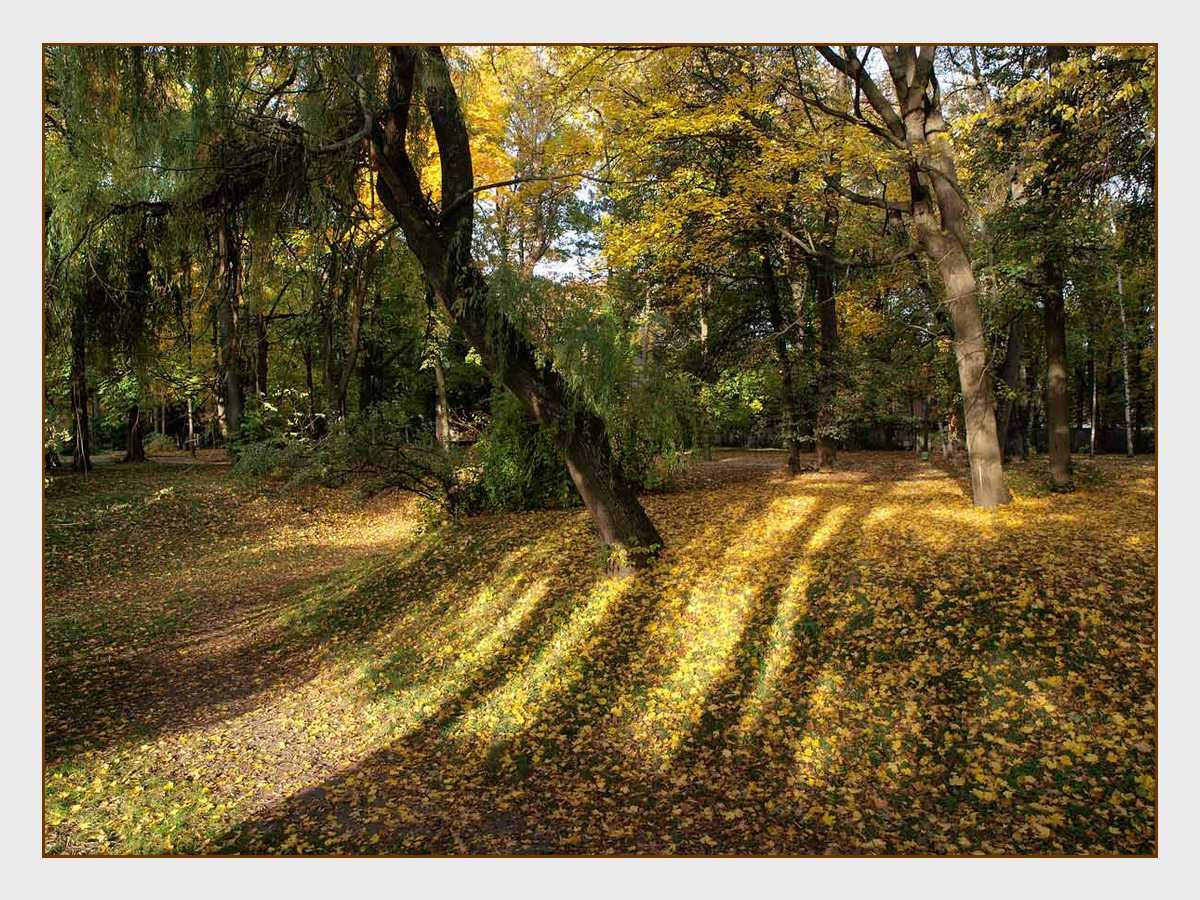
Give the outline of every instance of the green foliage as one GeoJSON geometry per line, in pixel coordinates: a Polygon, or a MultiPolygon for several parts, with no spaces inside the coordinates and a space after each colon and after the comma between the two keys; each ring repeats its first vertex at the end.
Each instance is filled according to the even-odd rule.
{"type": "Polygon", "coordinates": [[[712,435],[748,432],[760,426],[774,393],[770,377],[761,369],[722,371],[714,383],[701,383],[697,393],[697,402],[712,435]]]}
{"type": "Polygon", "coordinates": [[[256,398],[249,401],[244,411],[240,429],[237,435],[231,442],[230,450],[236,459],[245,447],[263,443],[281,445],[290,433],[295,433],[294,425],[277,405],[268,401],[256,398]]]}
{"type": "Polygon", "coordinates": [[[245,480],[284,480],[296,482],[318,480],[318,475],[314,470],[315,459],[313,443],[304,439],[279,436],[242,445],[234,463],[233,470],[235,475],[245,480]]]}
{"type": "Polygon", "coordinates": [[[172,437],[161,433],[155,432],[148,435],[143,442],[144,449],[147,454],[158,454],[171,453],[175,452],[178,448],[176,440],[172,437]]]}
{"type": "Polygon", "coordinates": [[[517,400],[505,391],[497,390],[491,398],[492,418],[482,437],[474,447],[479,469],[478,488],[486,499],[486,506],[491,509],[509,511],[573,506],[581,502],[549,433],[532,422],[517,400]]]}

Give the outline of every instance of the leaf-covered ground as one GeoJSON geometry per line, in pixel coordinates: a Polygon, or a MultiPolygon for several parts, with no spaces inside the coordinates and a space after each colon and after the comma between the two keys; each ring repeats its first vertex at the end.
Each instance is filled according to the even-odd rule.
{"type": "Polygon", "coordinates": [[[582,510],[479,517],[435,530],[421,529],[415,503],[399,496],[358,503],[348,492],[251,490],[234,482],[227,467],[165,460],[58,479],[47,490],[45,556],[45,844],[48,854],[232,853],[587,854],[1143,854],[1155,852],[1155,499],[1152,461],[1077,461],[1077,493],[1047,494],[1037,462],[1011,473],[1017,501],[999,514],[972,510],[959,478],[903,454],[845,454],[840,472],[787,479],[779,453],[725,453],[693,469],[677,491],[646,498],[669,547],[652,569],[626,579],[601,579],[589,523],[582,510]]]}

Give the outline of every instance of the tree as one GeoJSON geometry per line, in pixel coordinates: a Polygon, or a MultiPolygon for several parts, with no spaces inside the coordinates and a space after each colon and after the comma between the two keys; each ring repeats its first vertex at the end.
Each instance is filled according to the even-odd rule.
{"type": "MultiPolygon", "coordinates": [[[[836,113],[839,117],[850,117],[900,155],[907,174],[909,194],[907,201],[867,195],[846,188],[838,178],[830,183],[842,195],[855,202],[908,216],[913,223],[917,247],[939,273],[944,289],[943,301],[953,322],[955,351],[962,393],[974,504],[988,508],[1009,503],[1010,497],[1002,468],[986,339],[978,304],[976,282],[969,253],[968,207],[958,180],[948,127],[942,112],[941,91],[934,69],[936,46],[887,45],[881,48],[897,99],[889,101],[852,46],[843,46],[841,55],[826,45],[816,49],[828,63],[854,83],[856,95],[863,94],[879,121],[868,119],[856,102],[854,114],[836,113]]],[[[815,99],[828,114],[833,108],[815,99]]]]}
{"type": "Polygon", "coordinates": [[[533,346],[489,298],[488,284],[472,258],[474,176],[467,130],[445,58],[439,48],[394,47],[389,51],[388,112],[372,125],[371,136],[379,196],[403,231],[446,315],[463,329],[490,373],[508,388],[539,423],[551,430],[573,481],[591,515],[615,569],[644,565],[663,544],[613,454],[604,421],[576,397],[563,378],[548,365],[538,363],[533,346]],[[427,197],[406,147],[413,105],[422,100],[435,132],[441,170],[441,203],[438,209],[427,197]],[[424,88],[422,99],[415,91],[418,84],[424,88]]]}

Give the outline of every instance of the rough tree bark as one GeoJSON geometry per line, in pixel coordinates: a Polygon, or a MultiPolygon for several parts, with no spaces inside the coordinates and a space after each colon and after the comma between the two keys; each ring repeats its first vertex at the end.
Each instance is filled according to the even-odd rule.
{"type": "Polygon", "coordinates": [[[562,377],[547,364],[539,364],[531,343],[489,297],[488,283],[471,258],[474,178],[468,132],[440,47],[391,47],[387,111],[371,122],[371,143],[378,195],[399,225],[446,314],[460,326],[486,367],[519,401],[538,422],[549,429],[608,553],[608,570],[619,571],[646,564],[662,545],[662,538],[643,509],[613,452],[604,421],[573,393],[562,377]],[[405,145],[419,67],[424,105],[432,123],[441,163],[441,203],[438,209],[426,195],[405,145]]]}
{"type": "Polygon", "coordinates": [[[944,285],[944,303],[950,314],[954,331],[954,345],[962,393],[974,504],[988,509],[1011,501],[1004,474],[996,426],[995,406],[984,331],[977,298],[977,286],[968,251],[967,208],[958,179],[947,126],[942,113],[940,87],[934,71],[935,45],[908,46],[886,45],[881,48],[898,99],[894,105],[874,81],[852,46],[844,46],[840,55],[825,45],[816,49],[833,66],[851,79],[883,122],[882,126],[860,116],[856,120],[899,152],[908,171],[910,199],[905,202],[858,194],[833,181],[830,186],[853,201],[912,217],[918,248],[937,270],[944,285]]]}
{"type": "MultiPolygon", "coordinates": [[[[1057,490],[1070,490],[1070,443],[1065,301],[1064,297],[1065,279],[1059,259],[1063,250],[1051,239],[1043,249],[1042,280],[1044,295],[1044,312],[1047,372],[1045,415],[1051,486],[1057,490]]],[[[1066,61],[1068,54],[1066,46],[1046,46],[1047,73],[1053,78],[1054,68],[1066,61]]],[[[1057,210],[1047,184],[1043,184],[1042,193],[1043,204],[1051,219],[1047,233],[1053,235],[1057,210]]],[[[1056,112],[1051,130],[1051,137],[1060,137],[1066,130],[1066,121],[1056,112]]],[[[1060,161],[1052,156],[1047,161],[1047,176],[1053,175],[1060,161]]]]}

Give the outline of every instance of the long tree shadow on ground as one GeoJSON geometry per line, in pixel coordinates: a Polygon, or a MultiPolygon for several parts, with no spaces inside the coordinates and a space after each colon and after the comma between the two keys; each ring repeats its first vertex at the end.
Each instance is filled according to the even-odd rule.
{"type": "MultiPolygon", "coordinates": [[[[891,523],[890,494],[907,490],[902,474],[898,485],[792,481],[761,497],[756,516],[732,516],[691,535],[667,534],[682,559],[702,558],[698,571],[680,571],[668,555],[652,570],[617,586],[580,592],[576,612],[550,633],[533,628],[515,634],[491,666],[411,731],[341,773],[252,816],[212,845],[225,851],[290,852],[701,854],[927,852],[1150,852],[1154,826],[1134,776],[1150,762],[1127,751],[1154,721],[1144,714],[1154,686],[1139,643],[1121,654],[1101,654],[1102,633],[1072,640],[1075,656],[1062,650],[1094,607],[1128,618],[1127,598],[1110,595],[1081,602],[1071,583],[1030,555],[1025,540],[1053,541],[1054,522],[1001,521],[977,537],[962,533],[960,522],[891,523]],[[746,562],[727,552],[780,516],[779,500],[799,502],[764,556],[746,562]],[[941,550],[914,559],[912,524],[941,550]],[[1090,802],[1115,790],[1127,800],[1101,810],[1090,802]]],[[[1153,608],[1142,593],[1133,626],[1109,625],[1131,636],[1143,632],[1153,608]]]]}
{"type": "MultiPolygon", "coordinates": [[[[262,641],[196,656],[154,673],[156,697],[179,704],[169,712],[135,696],[131,708],[162,735],[182,728],[234,743],[230,763],[268,772],[257,792],[218,783],[223,796],[243,804],[240,823],[221,835],[181,845],[200,852],[784,854],[808,853],[1145,852],[1153,848],[1153,795],[1143,778],[1153,767],[1153,602],[1152,546],[1132,543],[1117,489],[1089,512],[1089,566],[1076,565],[1086,495],[1037,502],[992,516],[971,511],[953,480],[901,458],[860,466],[852,458],[838,474],[790,479],[759,464],[751,476],[725,463],[719,478],[647,500],[669,547],[654,567],[629,579],[600,579],[587,518],[579,511],[484,517],[410,546],[407,557],[375,552],[272,605],[274,644],[262,641]],[[261,675],[264,685],[225,684],[241,667],[261,675]],[[341,719],[318,708],[334,699],[341,719]]],[[[177,765],[158,757],[165,778],[177,765]]],[[[75,733],[100,726],[85,717],[75,733]]]]}

